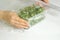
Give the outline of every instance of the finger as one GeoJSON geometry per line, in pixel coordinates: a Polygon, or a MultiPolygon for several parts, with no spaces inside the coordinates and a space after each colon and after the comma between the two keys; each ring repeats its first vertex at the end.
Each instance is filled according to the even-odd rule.
{"type": "Polygon", "coordinates": [[[27,21],[22,19],[22,18],[17,17],[13,17],[12,20],[14,20],[21,23],[21,24],[28,25],[28,22],[27,21]]]}
{"type": "Polygon", "coordinates": [[[25,24],[25,26],[29,27],[29,26],[28,22],[23,21],[25,22],[21,23],[21,24],[25,24]]]}
{"type": "Polygon", "coordinates": [[[12,19],[12,23],[19,24],[17,25],[22,25],[28,27],[28,25],[17,21],[13,20],[12,19]]]}
{"type": "Polygon", "coordinates": [[[20,28],[29,28],[24,26],[22,25],[20,25],[16,24],[18,25],[14,24],[15,27],[20,28]]]}
{"type": "Polygon", "coordinates": [[[18,19],[13,19],[12,18],[13,22],[17,22],[22,25],[27,26],[28,26],[28,23],[24,21],[21,21],[21,19],[16,20],[18,19]]]}
{"type": "Polygon", "coordinates": [[[22,25],[19,25],[15,23],[12,25],[15,26],[17,28],[29,28],[22,25]]]}
{"type": "Polygon", "coordinates": [[[15,22],[17,23],[12,22],[12,25],[17,27],[18,28],[28,28],[28,26],[22,25],[18,23],[20,22],[15,22]]]}
{"type": "Polygon", "coordinates": [[[18,21],[21,22],[19,21],[23,22],[23,23],[28,25],[28,21],[25,20],[20,18],[19,19],[18,21]]]}

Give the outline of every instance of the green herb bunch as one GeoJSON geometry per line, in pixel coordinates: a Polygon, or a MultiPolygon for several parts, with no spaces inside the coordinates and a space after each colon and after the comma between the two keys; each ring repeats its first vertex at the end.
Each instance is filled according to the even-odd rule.
{"type": "Polygon", "coordinates": [[[32,17],[36,15],[41,13],[42,11],[43,13],[44,8],[39,6],[37,6],[33,4],[32,6],[29,6],[19,10],[19,14],[18,12],[19,17],[24,19],[27,20],[32,17]]]}

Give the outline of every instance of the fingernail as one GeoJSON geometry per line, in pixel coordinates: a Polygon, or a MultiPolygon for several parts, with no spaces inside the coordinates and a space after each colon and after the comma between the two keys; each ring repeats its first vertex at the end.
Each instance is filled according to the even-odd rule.
{"type": "Polygon", "coordinates": [[[28,26],[28,27],[23,28],[27,30],[31,27],[28,26]]]}

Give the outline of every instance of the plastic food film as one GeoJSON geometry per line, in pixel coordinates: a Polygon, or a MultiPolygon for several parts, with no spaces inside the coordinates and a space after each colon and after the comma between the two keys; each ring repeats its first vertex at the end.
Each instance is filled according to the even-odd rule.
{"type": "MultiPolygon", "coordinates": [[[[34,0],[33,1],[31,0],[20,0],[16,1],[12,3],[11,4],[7,9],[2,9],[5,10],[15,11],[19,17],[20,17],[28,22],[30,27],[29,28],[32,26],[33,26],[45,18],[44,13],[46,12],[44,8],[40,6],[36,5],[34,0]]],[[[19,30],[20,29],[8,27],[8,29],[19,30]]],[[[21,29],[21,30],[25,30],[26,29],[21,29]]]]}

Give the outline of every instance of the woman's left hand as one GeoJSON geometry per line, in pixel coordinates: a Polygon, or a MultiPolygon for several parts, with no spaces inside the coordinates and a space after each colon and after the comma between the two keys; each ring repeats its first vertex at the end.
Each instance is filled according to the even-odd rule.
{"type": "Polygon", "coordinates": [[[18,28],[28,28],[29,26],[27,21],[25,20],[24,20],[17,15],[16,12],[8,11],[1,11],[4,13],[3,16],[3,20],[9,23],[15,27],[18,28]]]}
{"type": "MultiPolygon", "coordinates": [[[[36,1],[36,4],[42,6],[43,7],[45,5],[43,5],[38,1],[36,1]]],[[[48,0],[40,0],[46,3],[47,4],[48,4],[48,0]]]]}

